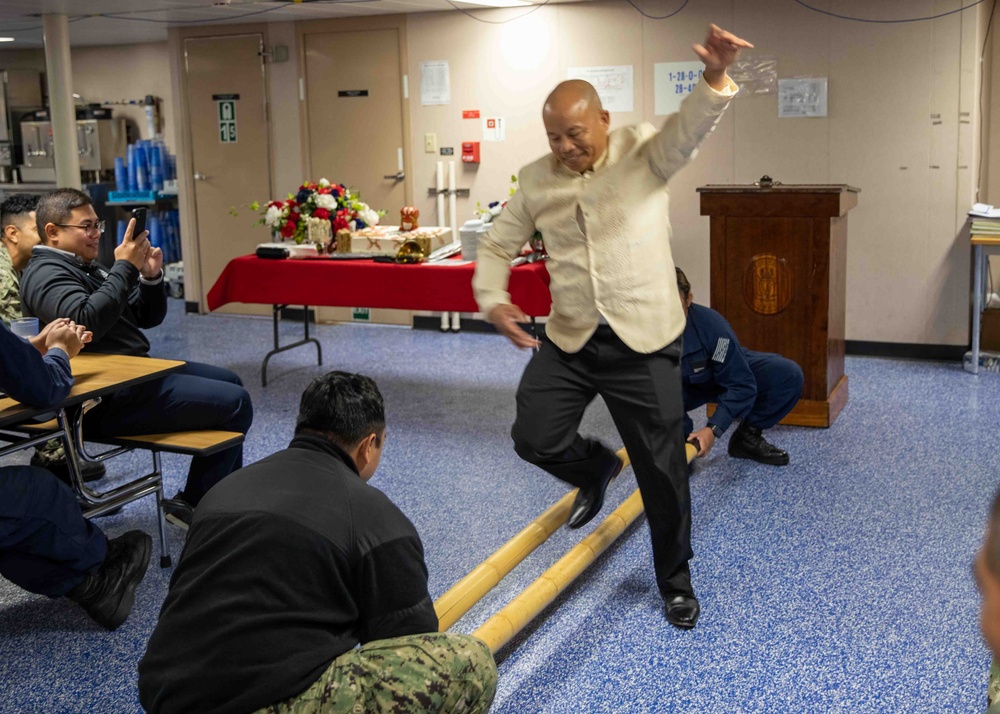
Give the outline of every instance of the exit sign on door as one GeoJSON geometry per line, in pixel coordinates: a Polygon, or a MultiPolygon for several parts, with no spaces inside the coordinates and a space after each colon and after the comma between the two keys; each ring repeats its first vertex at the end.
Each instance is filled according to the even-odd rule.
{"type": "Polygon", "coordinates": [[[237,143],[236,105],[236,101],[232,99],[218,100],[219,133],[220,143],[237,143]]]}

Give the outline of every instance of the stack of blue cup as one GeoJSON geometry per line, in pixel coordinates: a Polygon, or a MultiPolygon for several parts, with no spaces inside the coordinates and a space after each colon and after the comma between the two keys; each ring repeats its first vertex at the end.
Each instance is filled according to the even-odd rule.
{"type": "Polygon", "coordinates": [[[127,147],[126,163],[127,167],[127,191],[138,191],[137,180],[136,155],[136,146],[130,143],[127,147]]]}
{"type": "Polygon", "coordinates": [[[128,191],[128,175],[125,163],[125,159],[122,157],[115,157],[114,162],[114,170],[116,189],[118,192],[128,191]]]}
{"type": "Polygon", "coordinates": [[[161,221],[157,214],[151,214],[149,218],[147,228],[149,231],[149,240],[152,247],[163,249],[163,234],[161,226],[161,221]]]}
{"type": "Polygon", "coordinates": [[[167,237],[166,241],[169,253],[171,257],[171,262],[176,262],[181,260],[180,234],[179,221],[179,209],[171,209],[166,212],[167,224],[167,237]]]}
{"type": "Polygon", "coordinates": [[[149,176],[151,189],[157,191],[162,191],[163,187],[163,146],[158,142],[150,142],[146,147],[149,166],[149,176]]]}
{"type": "Polygon", "coordinates": [[[136,184],[138,191],[147,191],[151,190],[149,176],[147,150],[144,142],[141,141],[136,144],[134,152],[135,162],[136,184]]]}

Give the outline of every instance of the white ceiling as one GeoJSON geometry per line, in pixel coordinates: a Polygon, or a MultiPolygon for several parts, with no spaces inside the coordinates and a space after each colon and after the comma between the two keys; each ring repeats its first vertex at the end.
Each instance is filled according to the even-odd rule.
{"type": "MultiPolygon", "coordinates": [[[[16,42],[0,43],[0,49],[12,49],[20,47],[39,47],[43,44],[41,14],[66,14],[69,19],[71,46],[128,44],[166,41],[168,27],[186,25],[220,25],[244,22],[276,22],[371,15],[456,10],[447,0],[303,0],[299,2],[287,0],[0,0],[0,36],[13,36],[16,42]]],[[[472,11],[483,7],[453,0],[459,8],[472,11]]],[[[530,12],[533,8],[525,7],[507,11],[513,17],[519,12],[530,12]]],[[[545,0],[529,0],[537,5],[546,4],[545,0]]],[[[549,0],[550,3],[571,0],[549,0]]]]}

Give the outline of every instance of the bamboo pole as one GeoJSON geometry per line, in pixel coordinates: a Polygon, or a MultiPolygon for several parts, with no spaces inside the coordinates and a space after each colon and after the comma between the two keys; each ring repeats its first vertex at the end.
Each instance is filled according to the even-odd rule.
{"type": "MultiPolygon", "coordinates": [[[[441,596],[434,604],[438,618],[440,631],[445,631],[453,625],[520,563],[566,522],[578,490],[574,489],[566,494],[441,596]]],[[[623,469],[631,463],[627,453],[623,447],[616,453],[624,463],[623,469]]]]}
{"type": "MultiPolygon", "coordinates": [[[[600,556],[644,510],[638,488],[596,528],[501,610],[484,623],[472,634],[486,643],[494,654],[550,604],[591,564],[600,556]]],[[[697,453],[696,447],[688,442],[686,446],[687,462],[691,461],[697,453]]]]}

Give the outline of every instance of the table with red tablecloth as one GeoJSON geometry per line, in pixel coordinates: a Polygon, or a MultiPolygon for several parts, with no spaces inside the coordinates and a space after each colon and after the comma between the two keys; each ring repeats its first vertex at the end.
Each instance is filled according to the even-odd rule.
{"type": "MultiPolygon", "coordinates": [[[[233,302],[273,305],[274,348],[265,358],[262,367],[262,381],[265,386],[267,361],[274,353],[312,342],[320,350],[319,342],[309,337],[308,306],[388,308],[419,311],[478,312],[471,285],[475,264],[449,260],[443,263],[403,265],[369,260],[291,259],[278,260],[264,259],[252,255],[236,258],[229,262],[207,295],[208,309],[213,310],[233,302]],[[280,310],[289,305],[303,305],[304,309],[304,340],[279,347],[277,323],[280,310]]],[[[508,289],[514,302],[531,318],[547,316],[550,311],[549,277],[543,261],[512,267],[508,289]]]]}

